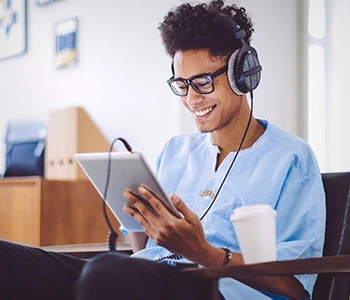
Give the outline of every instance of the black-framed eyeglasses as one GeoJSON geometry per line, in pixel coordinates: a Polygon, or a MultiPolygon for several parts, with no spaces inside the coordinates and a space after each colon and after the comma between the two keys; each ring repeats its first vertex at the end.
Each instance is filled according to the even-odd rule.
{"type": "Polygon", "coordinates": [[[204,74],[196,75],[188,79],[184,79],[179,77],[177,78],[171,77],[167,82],[173,92],[178,96],[187,96],[190,84],[196,92],[200,94],[208,94],[214,92],[214,85],[213,78],[217,77],[227,71],[227,65],[218,70],[211,74],[204,74]]]}

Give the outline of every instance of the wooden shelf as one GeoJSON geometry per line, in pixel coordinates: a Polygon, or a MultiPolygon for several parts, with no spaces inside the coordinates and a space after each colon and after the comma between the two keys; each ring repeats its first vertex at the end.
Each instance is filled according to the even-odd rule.
{"type": "MultiPolygon", "coordinates": [[[[0,180],[0,238],[3,239],[35,246],[58,245],[93,243],[105,243],[109,230],[104,218],[102,210],[102,199],[90,182],[87,180],[48,180],[38,177],[28,177],[24,178],[8,178],[0,180]]],[[[119,229],[119,223],[107,207],[109,217],[115,229],[119,229]]],[[[125,241],[126,237],[118,231],[119,237],[125,241]]]]}

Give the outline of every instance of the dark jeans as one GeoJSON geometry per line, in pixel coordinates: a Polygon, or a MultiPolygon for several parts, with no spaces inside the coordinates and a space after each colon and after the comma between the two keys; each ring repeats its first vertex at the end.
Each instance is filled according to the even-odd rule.
{"type": "Polygon", "coordinates": [[[29,299],[74,300],[73,294],[74,286],[85,264],[85,261],[66,255],[44,251],[40,249],[2,241],[0,241],[0,299],[5,300],[29,299]]]}
{"type": "Polygon", "coordinates": [[[182,272],[170,266],[146,260],[134,258],[115,252],[99,255],[88,263],[68,255],[44,251],[40,249],[7,242],[0,241],[0,299],[7,300],[43,299],[58,300],[118,299],[154,299],[213,299],[213,291],[215,291],[216,283],[210,280],[191,274],[182,272]]]}

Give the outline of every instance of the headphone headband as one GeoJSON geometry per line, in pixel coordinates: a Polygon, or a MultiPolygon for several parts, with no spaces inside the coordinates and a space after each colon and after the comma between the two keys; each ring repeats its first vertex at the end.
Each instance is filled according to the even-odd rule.
{"type": "Polygon", "coordinates": [[[230,21],[232,25],[232,27],[234,30],[234,35],[237,40],[241,40],[245,38],[246,36],[246,31],[238,25],[236,21],[232,18],[231,17],[230,21]]]}

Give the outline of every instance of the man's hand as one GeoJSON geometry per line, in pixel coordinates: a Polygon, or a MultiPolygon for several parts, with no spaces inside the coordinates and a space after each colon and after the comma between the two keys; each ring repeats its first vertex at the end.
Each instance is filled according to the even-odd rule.
{"type": "Polygon", "coordinates": [[[125,212],[134,217],[144,229],[146,234],[157,244],[168,249],[169,251],[185,257],[191,261],[201,264],[205,263],[209,255],[213,255],[214,248],[216,252],[215,256],[219,255],[219,261],[224,261],[224,254],[222,250],[216,248],[209,244],[205,238],[201,222],[196,214],[190,210],[180,198],[174,194],[170,197],[175,207],[183,216],[183,218],[177,218],[169,212],[158,198],[143,186],[139,186],[138,191],[142,198],[128,190],[124,193],[124,197],[133,204],[135,208],[132,208],[127,205],[123,208],[125,212]],[[149,208],[145,201],[153,208],[149,208]]]}

